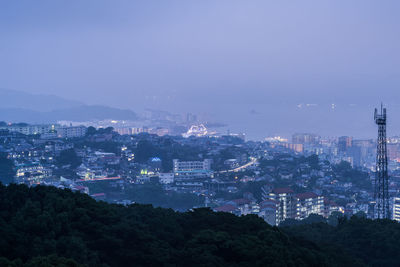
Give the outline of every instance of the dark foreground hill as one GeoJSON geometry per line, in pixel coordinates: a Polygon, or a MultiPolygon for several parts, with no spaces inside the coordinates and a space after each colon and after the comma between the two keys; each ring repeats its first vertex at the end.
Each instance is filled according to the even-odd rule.
{"type": "Polygon", "coordinates": [[[375,222],[358,219],[341,222],[338,227],[332,227],[325,224],[316,224],[282,229],[270,226],[256,216],[237,217],[227,213],[215,213],[207,209],[199,209],[192,212],[178,213],[168,209],[154,208],[148,205],[134,205],[127,207],[98,202],[86,195],[56,188],[39,186],[30,188],[20,185],[11,185],[7,187],[0,185],[0,266],[347,266],[365,265],[372,259],[371,263],[376,264],[382,263],[387,264],[398,263],[400,256],[395,253],[390,261],[379,261],[382,257],[399,248],[399,224],[391,222],[375,222]],[[378,245],[371,243],[382,240],[388,243],[378,251],[372,250],[378,245]],[[367,249],[365,252],[355,251],[363,247],[367,249]],[[387,238],[383,236],[388,233],[393,236],[387,238]],[[371,242],[367,242],[370,236],[374,236],[371,242]],[[324,233],[330,238],[324,240],[324,233]],[[343,235],[335,237],[335,233],[343,235]]]}

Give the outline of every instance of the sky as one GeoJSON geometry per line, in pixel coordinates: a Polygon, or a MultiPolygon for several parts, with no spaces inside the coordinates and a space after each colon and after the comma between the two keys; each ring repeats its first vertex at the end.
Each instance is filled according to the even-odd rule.
{"type": "Polygon", "coordinates": [[[400,16],[400,2],[395,0],[378,1],[362,0],[309,1],[227,0],[158,0],[84,0],[21,0],[17,1],[0,1],[0,88],[43,94],[51,94],[91,104],[102,104],[139,111],[149,108],[181,113],[189,112],[201,114],[203,119],[227,123],[232,131],[244,131],[252,138],[259,139],[269,135],[289,135],[295,132],[313,132],[325,135],[352,135],[364,138],[377,135],[373,119],[373,108],[384,102],[388,109],[390,135],[400,133],[400,119],[395,118],[400,111],[400,16]]]}

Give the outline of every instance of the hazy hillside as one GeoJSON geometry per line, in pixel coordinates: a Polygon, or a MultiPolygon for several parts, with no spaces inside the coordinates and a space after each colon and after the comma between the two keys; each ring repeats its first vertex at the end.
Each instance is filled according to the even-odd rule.
{"type": "Polygon", "coordinates": [[[0,107],[4,109],[5,108],[21,108],[35,111],[39,111],[43,112],[50,111],[57,109],[63,109],[81,106],[85,104],[77,101],[70,100],[60,97],[51,95],[47,95],[33,94],[25,92],[13,90],[3,89],[0,88],[0,107]]]}
{"type": "Polygon", "coordinates": [[[80,102],[68,100],[57,96],[41,95],[36,95],[18,91],[0,89],[0,120],[14,122],[43,123],[55,122],[59,120],[73,120],[78,121],[97,120],[108,119],[133,120],[137,118],[136,114],[132,111],[98,105],[90,106],[80,102]]]}

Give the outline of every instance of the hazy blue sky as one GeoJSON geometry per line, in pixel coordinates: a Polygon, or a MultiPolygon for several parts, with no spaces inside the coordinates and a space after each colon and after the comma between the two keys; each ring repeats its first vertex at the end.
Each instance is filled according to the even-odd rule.
{"type": "Polygon", "coordinates": [[[151,1],[91,0],[7,1],[0,1],[0,87],[38,93],[53,94],[93,104],[98,103],[137,110],[149,107],[181,112],[202,112],[220,121],[227,121],[236,131],[246,127],[253,137],[309,130],[326,134],[357,134],[368,136],[375,133],[371,108],[383,101],[388,103],[393,131],[400,131],[394,116],[400,113],[400,32],[400,1],[339,0],[331,1],[315,1],[189,0],[176,1],[168,0],[151,1]],[[346,112],[350,113],[351,121],[343,123],[346,112]],[[298,108],[299,103],[319,105],[298,108]],[[335,112],[330,109],[331,103],[338,104],[335,112]]]}

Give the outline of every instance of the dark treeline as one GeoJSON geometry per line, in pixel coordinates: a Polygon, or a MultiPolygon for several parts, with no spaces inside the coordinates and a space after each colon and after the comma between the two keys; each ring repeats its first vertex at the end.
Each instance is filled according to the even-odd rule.
{"type": "Polygon", "coordinates": [[[316,214],[313,218],[314,223],[299,224],[280,228],[290,236],[302,240],[306,240],[318,245],[321,250],[328,251],[343,251],[352,256],[358,264],[365,266],[399,266],[400,256],[399,252],[400,248],[400,224],[394,221],[388,220],[374,220],[366,219],[365,214],[359,213],[349,219],[342,217],[338,219],[337,226],[332,226],[335,222],[319,222],[316,214]]]}
{"type": "Polygon", "coordinates": [[[84,194],[42,186],[32,187],[12,184],[7,187],[0,184],[0,266],[329,266],[396,265],[400,261],[400,256],[397,252],[400,245],[400,225],[390,221],[372,221],[360,218],[341,219],[336,227],[328,225],[324,222],[280,228],[270,226],[255,215],[238,217],[225,213],[215,213],[208,209],[198,209],[190,212],[180,213],[170,209],[154,208],[149,205],[132,205],[127,207],[99,202],[84,194]]]}

